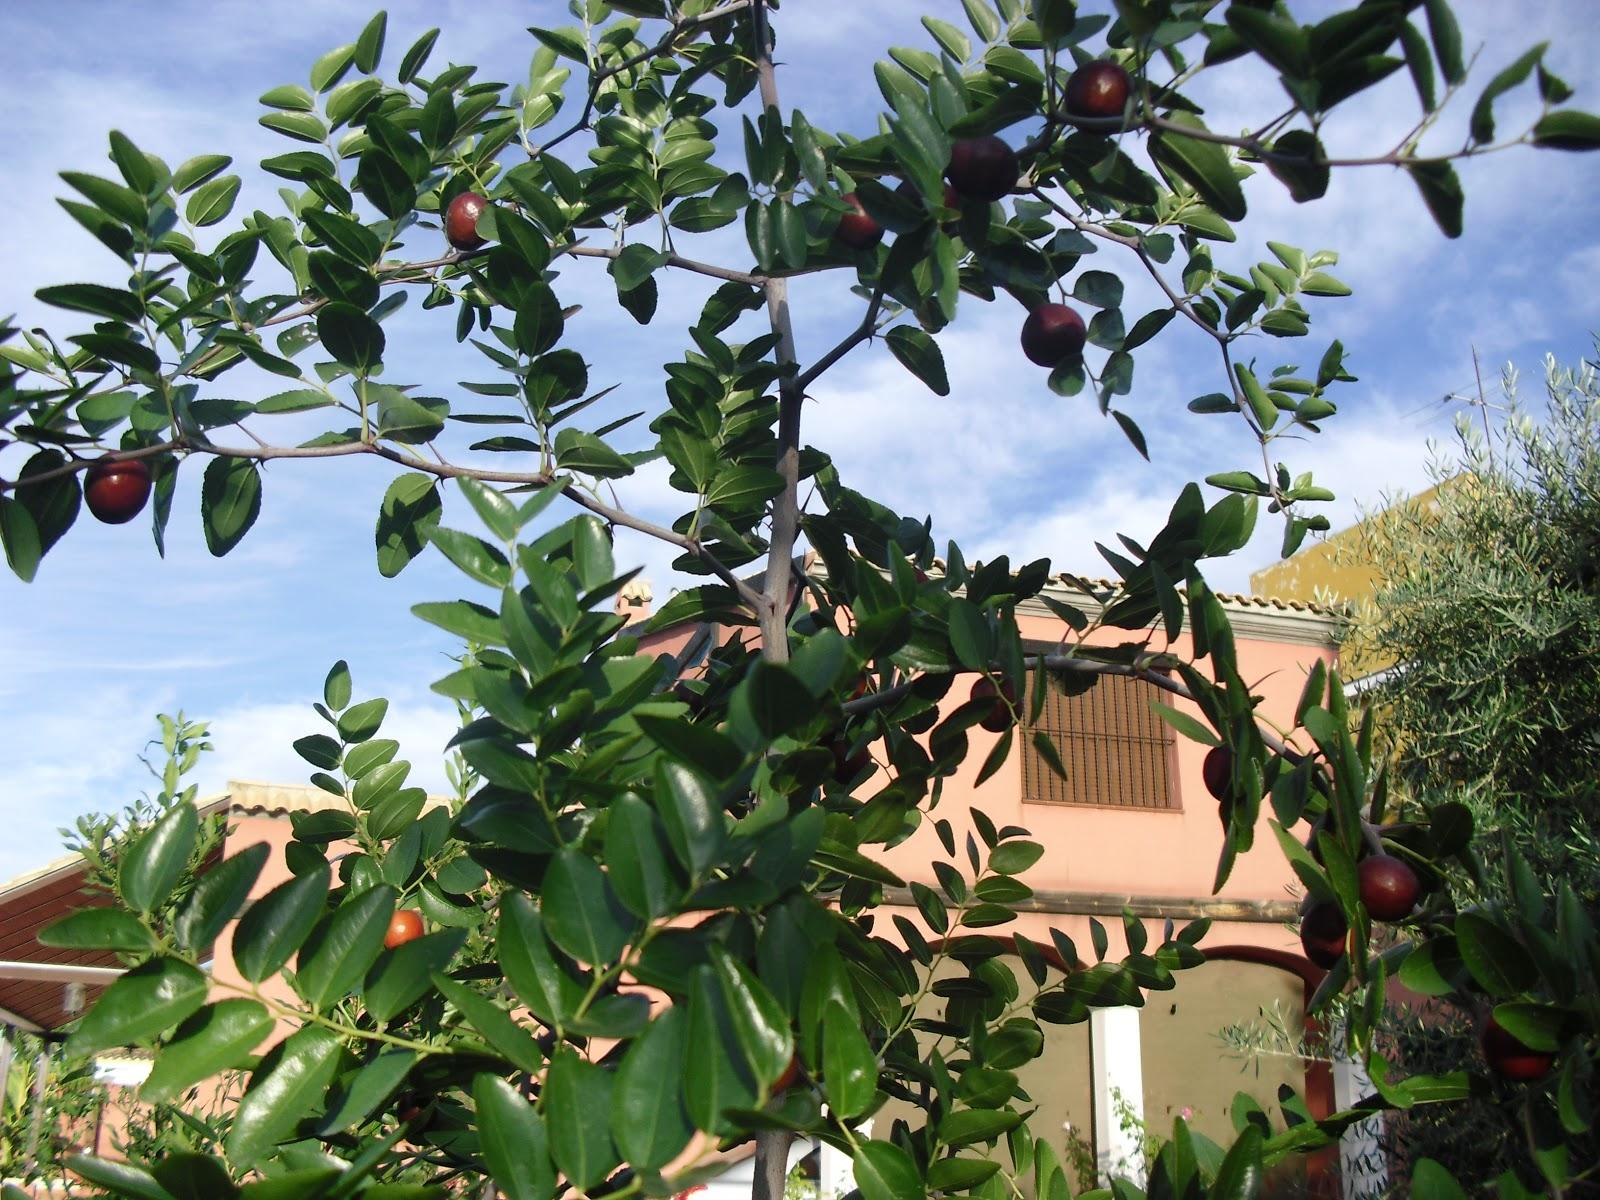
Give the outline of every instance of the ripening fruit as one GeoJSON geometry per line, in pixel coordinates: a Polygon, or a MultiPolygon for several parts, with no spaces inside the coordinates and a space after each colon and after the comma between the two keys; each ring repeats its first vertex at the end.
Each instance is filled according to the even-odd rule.
{"type": "Polygon", "coordinates": [[[1001,199],[1012,191],[1019,179],[1019,168],[1015,153],[1007,143],[998,137],[991,135],[958,141],[953,145],[951,159],[944,176],[960,195],[989,202],[1001,199]]]}
{"type": "Polygon", "coordinates": [[[444,219],[444,229],[448,241],[456,250],[467,251],[475,250],[486,244],[486,240],[477,233],[476,226],[480,217],[489,206],[487,199],[476,192],[463,192],[454,197],[446,208],[444,219]]]}
{"type": "Polygon", "coordinates": [[[1301,922],[1300,938],[1304,953],[1311,962],[1325,969],[1331,969],[1345,953],[1348,925],[1338,905],[1330,901],[1318,901],[1303,915],[1301,922]]]}
{"type": "Polygon", "coordinates": [[[1363,905],[1374,919],[1382,921],[1398,921],[1409,915],[1415,906],[1420,894],[1420,883],[1416,874],[1407,864],[1388,854],[1375,854],[1361,860],[1357,867],[1360,896],[1363,905]]]}
{"type": "Polygon", "coordinates": [[[1009,681],[1003,680],[998,684],[985,676],[976,681],[972,687],[969,699],[975,701],[993,698],[990,710],[979,722],[982,728],[991,732],[1002,732],[1010,728],[1013,720],[1013,710],[1017,700],[1015,688],[1009,681]]]}
{"type": "Polygon", "coordinates": [[[844,195],[843,199],[853,211],[840,217],[835,233],[836,238],[845,245],[856,250],[865,250],[876,246],[882,239],[885,230],[866,211],[857,194],[853,192],[844,195]]]}
{"type": "Polygon", "coordinates": [[[1229,799],[1232,793],[1233,758],[1231,748],[1226,745],[1219,745],[1210,749],[1206,755],[1203,764],[1203,781],[1209,793],[1219,802],[1229,799]]]}
{"type": "Polygon", "coordinates": [[[780,1076],[773,1084],[770,1090],[771,1094],[776,1095],[788,1089],[800,1081],[800,1061],[797,1054],[795,1054],[780,1076]]]}
{"type": "Polygon", "coordinates": [[[1128,100],[1131,82],[1128,73],[1120,66],[1111,62],[1097,61],[1078,68],[1068,80],[1065,97],[1067,111],[1076,116],[1106,118],[1122,115],[1128,100]]]}
{"type": "Polygon", "coordinates": [[[121,524],[132,520],[144,507],[152,489],[152,475],[149,465],[142,459],[118,459],[108,454],[89,467],[84,478],[84,499],[92,515],[105,524],[121,524]]]}
{"type": "Polygon", "coordinates": [[[391,918],[384,942],[386,948],[393,949],[419,938],[423,932],[422,916],[418,910],[408,909],[395,912],[391,918]]]}
{"type": "Polygon", "coordinates": [[[1046,303],[1033,310],[1024,323],[1021,334],[1021,344],[1026,357],[1037,365],[1052,368],[1064,360],[1081,355],[1086,340],[1086,328],[1081,316],[1069,306],[1056,303],[1046,303]]]}
{"type": "Polygon", "coordinates": [[[1503,1078],[1517,1082],[1533,1082],[1547,1074],[1554,1062],[1555,1054],[1530,1048],[1499,1024],[1491,1014],[1485,1022],[1480,1035],[1480,1044],[1486,1061],[1491,1069],[1503,1078]]]}
{"type": "Polygon", "coordinates": [[[864,748],[854,754],[850,753],[850,743],[848,739],[841,738],[832,743],[831,748],[835,762],[833,777],[837,783],[846,784],[853,782],[872,762],[870,753],[864,748]]]}

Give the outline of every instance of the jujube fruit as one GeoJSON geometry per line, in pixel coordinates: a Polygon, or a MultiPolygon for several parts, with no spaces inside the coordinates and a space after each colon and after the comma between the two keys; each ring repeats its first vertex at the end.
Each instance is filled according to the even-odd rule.
{"type": "Polygon", "coordinates": [[[1070,114],[1086,117],[1105,118],[1120,116],[1124,112],[1130,90],[1131,82],[1127,71],[1115,63],[1096,61],[1077,68],[1069,78],[1065,93],[1066,108],[1070,114]]]}
{"type": "Polygon", "coordinates": [[[1218,745],[1207,752],[1203,762],[1202,774],[1204,783],[1209,793],[1219,802],[1231,798],[1232,790],[1233,758],[1231,748],[1226,745],[1218,745]]]}
{"type": "Polygon", "coordinates": [[[883,237],[884,229],[866,211],[857,194],[853,192],[844,195],[843,199],[853,210],[841,216],[835,232],[836,238],[845,245],[857,250],[865,250],[877,245],[883,237]]]}
{"type": "Polygon", "coordinates": [[[476,192],[463,192],[454,197],[447,206],[444,218],[444,227],[447,240],[456,250],[467,251],[476,250],[486,244],[486,240],[477,233],[476,226],[481,215],[489,206],[487,199],[476,192]]]}
{"type": "Polygon", "coordinates": [[[982,728],[991,732],[1003,732],[1011,726],[1013,718],[1013,710],[1017,700],[1015,689],[1009,681],[1003,680],[998,684],[985,676],[974,683],[969,698],[973,701],[992,699],[991,707],[979,722],[982,728]]]}
{"type": "Polygon", "coordinates": [[[1415,872],[1398,858],[1385,854],[1375,854],[1360,860],[1357,870],[1361,901],[1371,916],[1379,921],[1397,921],[1407,916],[1415,906],[1420,893],[1420,883],[1415,872]]]}
{"type": "Polygon", "coordinates": [[[1300,939],[1305,956],[1320,968],[1331,969],[1345,953],[1348,925],[1338,905],[1330,901],[1318,901],[1306,912],[1301,920],[1300,939]]]}
{"type": "Polygon", "coordinates": [[[956,142],[952,148],[951,158],[945,176],[960,195],[990,202],[1001,199],[1014,189],[1020,175],[1015,153],[1009,145],[997,136],[990,135],[956,142]]]}
{"type": "Polygon", "coordinates": [[[152,489],[152,475],[149,465],[142,459],[118,459],[109,455],[98,460],[88,468],[84,481],[84,499],[92,515],[105,524],[120,524],[132,520],[144,507],[152,489]]]}
{"type": "Polygon", "coordinates": [[[1056,303],[1046,303],[1034,309],[1024,322],[1021,335],[1022,349],[1029,360],[1040,366],[1053,367],[1064,360],[1076,357],[1082,353],[1086,338],[1086,327],[1080,315],[1070,307],[1056,303]]]}
{"type": "Polygon", "coordinates": [[[385,948],[393,949],[412,941],[421,936],[423,932],[422,916],[418,910],[409,909],[396,911],[391,918],[384,940],[385,948]]]}
{"type": "Polygon", "coordinates": [[[1485,1022],[1480,1035],[1480,1044],[1486,1061],[1492,1070],[1503,1078],[1518,1082],[1533,1082],[1547,1074],[1554,1062],[1554,1053],[1536,1050],[1528,1046],[1503,1027],[1491,1014],[1485,1022]]]}

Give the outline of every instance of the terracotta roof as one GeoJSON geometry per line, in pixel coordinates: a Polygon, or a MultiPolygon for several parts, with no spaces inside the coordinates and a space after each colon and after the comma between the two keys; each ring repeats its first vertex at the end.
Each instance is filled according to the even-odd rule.
{"type": "MultiPolygon", "coordinates": [[[[1225,606],[1305,613],[1321,616],[1339,617],[1345,615],[1343,608],[1311,601],[1244,593],[1216,592],[1216,596],[1225,606]]],[[[1089,578],[1062,572],[1051,577],[1052,583],[1076,594],[1083,594],[1080,585],[1085,585],[1098,597],[1111,594],[1120,586],[1118,581],[1101,578],[1089,578]]],[[[942,564],[935,559],[935,567],[942,569],[942,564]]],[[[1179,587],[1180,594],[1186,589],[1179,587]]]]}

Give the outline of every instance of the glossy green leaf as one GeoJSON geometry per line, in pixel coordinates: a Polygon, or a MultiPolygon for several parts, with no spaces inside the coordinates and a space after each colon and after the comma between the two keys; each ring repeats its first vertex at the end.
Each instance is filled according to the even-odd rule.
{"type": "Polygon", "coordinates": [[[184,1021],[161,1052],[140,1090],[140,1099],[147,1103],[172,1102],[191,1086],[238,1065],[273,1031],[275,1020],[260,1001],[232,997],[207,1006],[184,1021]]]}
{"type": "Polygon", "coordinates": [[[195,225],[203,227],[218,223],[229,214],[241,188],[242,180],[238,175],[226,175],[211,180],[198,188],[189,199],[185,211],[186,219],[195,225]]]}
{"type": "Polygon", "coordinates": [[[380,510],[376,531],[378,565],[381,576],[392,578],[414,559],[428,543],[428,531],[437,525],[442,515],[442,504],[433,478],[419,473],[408,473],[397,477],[386,491],[380,510]]]}
{"type": "Polygon", "coordinates": [[[667,915],[683,891],[670,860],[671,850],[664,825],[651,807],[636,795],[628,792],[609,806],[605,857],[609,881],[621,903],[638,917],[651,919],[667,915]]]}
{"type": "Polygon", "coordinates": [[[843,1005],[836,1003],[829,1006],[823,1018],[823,1087],[831,1109],[842,1117],[849,1118],[864,1112],[871,1104],[877,1091],[878,1062],[856,1016],[843,1005]]]}
{"type": "Polygon", "coordinates": [[[885,1141],[871,1140],[861,1142],[857,1148],[853,1163],[854,1178],[864,1200],[923,1200],[926,1194],[920,1174],[908,1153],[898,1145],[885,1141]]]}
{"type": "Polygon", "coordinates": [[[1455,924],[1456,941],[1461,957],[1473,979],[1493,997],[1513,995],[1532,985],[1538,976],[1534,963],[1527,950],[1496,923],[1486,917],[1473,912],[1463,912],[1457,916],[1455,924]]]}
{"type": "Polygon", "coordinates": [[[942,353],[933,338],[920,329],[909,325],[899,325],[890,330],[884,340],[896,359],[937,395],[944,396],[950,394],[950,386],[942,353]]]}
{"type": "Polygon", "coordinates": [[[555,960],[546,937],[543,918],[527,897],[520,893],[510,893],[503,899],[496,941],[496,954],[508,982],[535,1015],[548,1024],[562,1026],[575,1004],[574,983],[555,960]]]}
{"type": "Polygon", "coordinates": [[[44,927],[36,937],[42,946],[75,949],[97,949],[135,952],[152,950],[156,944],[152,933],[131,913],[120,908],[96,907],[79,910],[44,927]]]}
{"type": "MultiPolygon", "coordinates": [[[[127,1163],[88,1155],[70,1154],[62,1160],[67,1169],[92,1185],[105,1189],[114,1195],[132,1197],[136,1200],[177,1200],[147,1171],[127,1163]]],[[[7,1184],[8,1192],[16,1191],[23,1200],[31,1200],[32,1194],[7,1184]]],[[[4,1200],[15,1200],[8,1193],[4,1200]]]]}
{"type": "Polygon", "coordinates": [[[253,844],[223,859],[203,874],[176,919],[175,931],[180,945],[194,953],[204,952],[243,906],[270,854],[270,845],[262,842],[253,844]]]}
{"type": "Polygon", "coordinates": [[[303,946],[295,982],[300,995],[316,1009],[323,1009],[353,991],[384,949],[384,941],[397,899],[396,891],[387,885],[379,885],[346,900],[312,935],[303,946]]]}
{"type": "Polygon", "coordinates": [[[1587,151],[1600,149],[1600,116],[1576,110],[1561,110],[1548,113],[1539,119],[1532,130],[1532,140],[1536,145],[1568,151],[1587,151]]]}
{"type": "Polygon", "coordinates": [[[338,1133],[364,1121],[394,1093],[418,1059],[417,1052],[401,1049],[386,1049],[360,1067],[345,1074],[330,1092],[324,1114],[317,1124],[318,1134],[338,1133]]]}
{"type": "Polygon", "coordinates": [[[259,1072],[237,1107],[225,1144],[230,1160],[239,1167],[253,1167],[276,1143],[290,1135],[299,1121],[322,1099],[337,1070],[342,1046],[339,1035],[320,1026],[306,1026],[291,1035],[272,1059],[263,1077],[259,1072]]]}
{"type": "Polygon", "coordinates": [[[367,1011],[378,1021],[387,1022],[416,1003],[430,988],[432,973],[444,970],[463,944],[466,935],[461,930],[446,930],[424,936],[383,953],[367,977],[363,991],[363,1002],[367,1011]]]}
{"type": "Polygon", "coordinates": [[[560,1171],[578,1190],[587,1190],[604,1178],[620,1161],[611,1137],[612,1072],[582,1059],[572,1047],[565,1045],[558,1047],[546,1076],[542,1099],[547,1124],[551,1155],[560,1171]]]}
{"type": "Polygon", "coordinates": [[[544,1057],[531,1033],[511,1017],[509,1013],[491,1000],[443,974],[435,972],[431,980],[448,1002],[456,1007],[491,1048],[521,1070],[534,1073],[543,1069],[544,1057]]]}
{"type": "Polygon", "coordinates": [[[660,1013],[643,1034],[633,1041],[620,1065],[612,1094],[611,1123],[618,1147],[626,1161],[637,1167],[660,1168],[672,1160],[688,1143],[695,1130],[683,1102],[683,1064],[688,1045],[688,1012],[684,1006],[673,1006],[660,1013]]]}
{"type": "Polygon", "coordinates": [[[199,825],[198,816],[192,804],[179,800],[162,817],[135,840],[122,864],[118,877],[119,892],[128,906],[139,912],[150,913],[160,907],[177,883],[195,846],[199,825]]]}
{"type": "Polygon", "coordinates": [[[599,966],[613,962],[632,936],[637,923],[620,902],[606,875],[592,859],[574,850],[565,848],[554,857],[547,870],[542,891],[541,908],[548,934],[557,946],[583,963],[599,966]]]}
{"type": "Polygon", "coordinates": [[[323,863],[313,870],[283,883],[253,903],[240,919],[233,938],[234,963],[243,978],[251,982],[260,982],[279,971],[303,944],[322,914],[331,879],[330,867],[323,863]]]}
{"type": "Polygon", "coordinates": [[[556,1181],[544,1122],[529,1102],[507,1080],[481,1073],[474,1081],[472,1091],[483,1155],[498,1189],[509,1200],[548,1200],[555,1193],[556,1181]]]}
{"type": "Polygon", "coordinates": [[[1157,163],[1191,186],[1205,203],[1227,221],[1242,221],[1247,211],[1243,193],[1224,147],[1216,143],[1184,135],[1183,128],[1204,132],[1206,127],[1197,117],[1182,111],[1174,111],[1166,119],[1182,129],[1173,131],[1162,131],[1151,139],[1151,152],[1157,163]]]}
{"type": "Polygon", "coordinates": [[[208,550],[216,557],[223,557],[239,543],[258,518],[261,506],[261,482],[256,463],[245,459],[217,457],[209,462],[204,473],[201,497],[202,525],[208,550]]]}
{"type": "Polygon", "coordinates": [[[340,301],[325,305],[317,314],[318,337],[327,351],[336,361],[360,374],[366,374],[381,361],[385,348],[385,336],[381,327],[372,317],[353,305],[340,301]]]}
{"type": "Polygon", "coordinates": [[[68,1053],[84,1056],[146,1040],[188,1017],[204,1003],[209,985],[207,977],[188,963],[165,957],[157,958],[129,970],[109,986],[66,1042],[68,1053]]]}
{"type": "Polygon", "coordinates": [[[687,767],[659,760],[655,772],[657,805],[675,853],[693,878],[698,878],[719,859],[726,839],[720,804],[702,776],[687,767]]]}

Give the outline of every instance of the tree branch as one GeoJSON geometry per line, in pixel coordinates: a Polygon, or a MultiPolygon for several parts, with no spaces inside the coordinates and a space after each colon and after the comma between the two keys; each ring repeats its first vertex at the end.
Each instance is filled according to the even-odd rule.
{"type": "MultiPolygon", "coordinates": [[[[762,281],[771,327],[777,339],[774,356],[783,374],[779,384],[779,418],[776,468],[783,480],[783,491],[774,499],[767,565],[764,577],[765,606],[759,613],[763,658],[773,662],[787,662],[789,655],[787,635],[788,596],[793,572],[792,556],[799,524],[798,486],[801,412],[803,392],[797,372],[797,356],[786,279],[769,277],[762,281]]],[[[760,93],[765,108],[778,111],[780,107],[764,0],[751,0],[751,28],[760,93]]],[[[781,1190],[769,1200],[781,1200],[781,1190]]],[[[761,1200],[759,1187],[755,1196],[761,1200]]]]}
{"type": "MultiPolygon", "coordinates": [[[[734,590],[753,613],[762,613],[766,599],[725,565],[697,539],[639,517],[619,507],[607,504],[580,489],[575,481],[544,472],[510,472],[467,467],[424,459],[376,442],[351,442],[322,446],[287,447],[264,444],[253,447],[222,446],[208,441],[193,445],[188,440],[173,440],[111,455],[116,461],[146,459],[174,453],[204,452],[220,457],[267,461],[279,459],[305,459],[371,455],[441,479],[471,478],[478,481],[541,488],[558,487],[566,498],[612,525],[628,528],[678,547],[704,562],[715,575],[734,590]]],[[[95,460],[81,458],[21,480],[0,479],[0,494],[22,487],[40,484],[87,469],[95,460]]]]}

